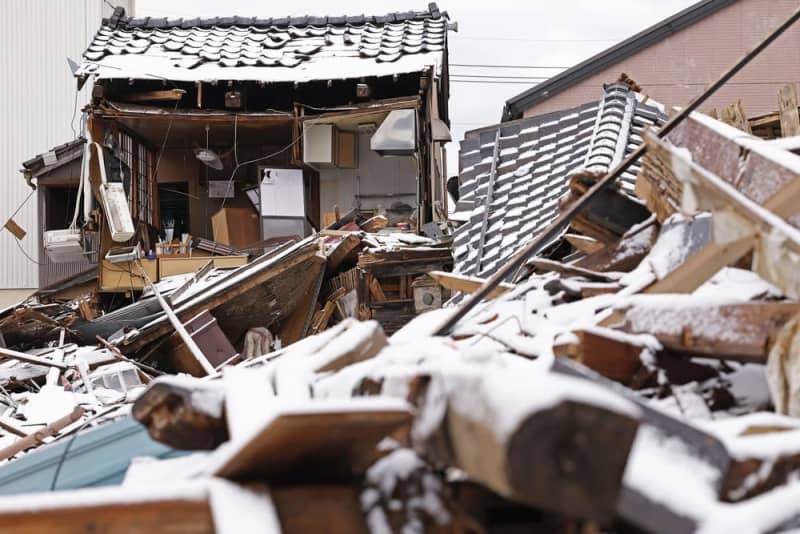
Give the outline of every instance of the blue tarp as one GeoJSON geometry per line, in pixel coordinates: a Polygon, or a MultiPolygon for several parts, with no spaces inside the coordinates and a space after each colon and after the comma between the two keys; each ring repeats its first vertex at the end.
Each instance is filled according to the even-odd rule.
{"type": "MultiPolygon", "coordinates": [[[[129,416],[78,434],[72,443],[58,475],[56,489],[73,489],[120,484],[132,458],[142,456],[165,458],[185,455],[186,451],[175,450],[150,439],[145,428],[129,416]]],[[[66,437],[50,445],[44,445],[20,458],[0,467],[0,494],[14,494],[49,491],[58,466],[71,439],[66,437]]]]}

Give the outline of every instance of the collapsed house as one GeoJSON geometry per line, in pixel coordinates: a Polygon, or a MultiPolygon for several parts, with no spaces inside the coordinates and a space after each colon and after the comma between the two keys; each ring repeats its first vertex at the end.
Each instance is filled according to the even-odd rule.
{"type": "MultiPolygon", "coordinates": [[[[430,270],[451,268],[443,144],[448,141],[447,16],[432,3],[426,11],[394,13],[385,16],[198,19],[194,20],[134,19],[119,9],[101,25],[75,74],[80,84],[93,83],[92,100],[85,110],[85,136],[23,163],[25,179],[39,188],[45,261],[40,267],[40,301],[46,305],[73,301],[75,310],[51,307],[47,318],[76,316],[85,326],[70,341],[94,342],[94,336],[145,325],[159,306],[139,301],[162,279],[171,290],[189,275],[195,281],[240,267],[251,291],[221,293],[203,308],[222,322],[222,331],[241,354],[249,328],[270,329],[270,336],[286,345],[345,317],[376,318],[391,332],[421,311],[440,306],[446,298],[424,274],[430,270]],[[303,241],[303,262],[264,263],[265,258],[303,241]],[[322,250],[324,261],[312,257],[315,249],[322,250]]],[[[11,345],[36,341],[41,329],[29,328],[27,339],[9,339],[11,345]]],[[[195,316],[178,312],[185,323],[195,316]]]]}
{"type": "MultiPolygon", "coordinates": [[[[1,482],[34,472],[44,490],[56,488],[62,466],[76,458],[69,445],[91,435],[103,457],[120,454],[127,469],[108,487],[0,497],[0,524],[31,531],[122,530],[333,532],[783,532],[800,527],[798,337],[800,236],[795,215],[800,169],[800,113],[794,86],[780,92],[792,96],[775,115],[727,122],[693,111],[663,138],[667,114],[625,76],[599,90],[599,101],[544,117],[523,119],[470,132],[462,144],[453,273],[445,225],[428,226],[428,237],[409,230],[414,217],[391,228],[391,213],[334,212],[327,227],[313,233],[263,239],[252,256],[234,246],[203,238],[197,248],[209,252],[199,269],[143,281],[135,302],[96,315],[82,294],[65,302],[52,295],[0,312],[0,376],[1,482]],[[504,281],[492,277],[624,160],[641,149],[645,155],[569,221],[568,226],[504,281]],[[135,419],[153,457],[130,460],[132,438],[121,438],[135,419]],[[460,299],[491,285],[487,297],[468,310],[460,299]],[[100,443],[107,434],[126,445],[125,453],[100,443]],[[242,265],[227,268],[214,262],[242,256],[242,265]],[[466,309],[468,313],[445,332],[441,326],[466,309]]],[[[102,262],[104,239],[121,219],[96,218],[102,262]]],[[[85,161],[98,168],[102,146],[85,161]]],[[[209,158],[221,148],[198,147],[209,158]]]]}

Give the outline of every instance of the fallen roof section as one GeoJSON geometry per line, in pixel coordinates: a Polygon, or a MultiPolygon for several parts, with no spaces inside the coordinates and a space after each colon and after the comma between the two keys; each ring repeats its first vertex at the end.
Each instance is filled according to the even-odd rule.
{"type": "Polygon", "coordinates": [[[77,159],[82,155],[85,142],[83,136],[76,139],[57,146],[22,163],[23,168],[20,172],[24,174],[29,184],[31,179],[51,171],[77,159]]]}
{"type": "MultiPolygon", "coordinates": [[[[662,124],[666,118],[659,105],[651,101],[647,103],[625,83],[615,83],[606,86],[601,100],[564,111],[498,125],[468,133],[461,145],[460,164],[461,195],[456,211],[469,213],[469,220],[457,229],[454,244],[456,271],[462,274],[484,276],[493,273],[500,264],[527,243],[556,218],[560,210],[560,200],[569,192],[569,178],[579,171],[605,172],[614,167],[642,142],[644,129],[662,124]]],[[[623,191],[632,195],[636,175],[641,167],[637,163],[625,172],[620,185],[623,191]]]]}

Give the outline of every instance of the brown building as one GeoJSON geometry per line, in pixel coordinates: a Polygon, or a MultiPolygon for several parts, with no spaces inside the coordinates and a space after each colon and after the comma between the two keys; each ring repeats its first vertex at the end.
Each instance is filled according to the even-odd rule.
{"type": "MultiPolygon", "coordinates": [[[[704,0],[507,101],[503,115],[505,121],[571,108],[596,99],[597,87],[616,79],[624,72],[641,86],[642,92],[668,107],[684,106],[729,67],[789,16],[799,6],[795,0],[704,0]]],[[[800,82],[800,63],[795,59],[800,46],[800,26],[795,26],[785,33],[712,97],[705,106],[707,110],[726,106],[740,98],[749,117],[774,112],[778,108],[777,93],[784,84],[800,82]]]]}

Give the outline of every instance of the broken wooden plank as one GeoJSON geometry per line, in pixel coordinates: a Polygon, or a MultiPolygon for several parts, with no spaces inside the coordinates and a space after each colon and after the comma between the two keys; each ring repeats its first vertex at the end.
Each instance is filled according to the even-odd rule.
{"type": "Polygon", "coordinates": [[[145,391],[134,403],[131,410],[132,416],[148,429],[149,436],[154,440],[180,450],[212,450],[229,439],[224,409],[224,395],[221,383],[214,381],[203,381],[171,376],[165,376],[153,381],[145,391]]]}
{"type": "Polygon", "coordinates": [[[156,286],[153,282],[142,269],[144,275],[147,283],[173,327],[175,331],[188,351],[188,355],[199,365],[199,372],[206,374],[212,374],[214,371],[214,366],[210,363],[185,326],[177,316],[170,305],[162,295],[156,286]]]}
{"type": "Polygon", "coordinates": [[[370,233],[377,233],[388,225],[388,219],[384,216],[380,215],[376,215],[363,223],[359,225],[363,231],[370,233]]]}
{"type": "Polygon", "coordinates": [[[656,282],[643,292],[652,294],[663,293],[690,293],[698,288],[721,269],[737,262],[753,248],[754,242],[754,236],[749,236],[727,243],[709,243],[698,252],[692,255],[664,278],[656,282]]]}
{"type": "MultiPolygon", "coordinates": [[[[472,293],[478,290],[485,282],[483,278],[466,276],[448,272],[440,271],[432,271],[427,274],[445,288],[455,291],[466,293],[472,293]]],[[[488,295],[487,299],[494,299],[515,288],[514,284],[504,282],[500,284],[488,295]]]]}
{"type": "Polygon", "coordinates": [[[330,534],[368,534],[369,532],[358,494],[355,488],[350,484],[334,485],[309,484],[311,485],[277,486],[270,488],[270,493],[280,520],[282,533],[287,534],[325,533],[330,534]]]}
{"type": "Polygon", "coordinates": [[[377,278],[371,275],[367,275],[369,279],[368,285],[372,302],[383,302],[387,300],[386,296],[380,283],[377,278]]]}
{"type": "Polygon", "coordinates": [[[56,362],[49,359],[4,348],[0,348],[0,358],[9,358],[21,361],[26,363],[54,368],[65,370],[69,367],[61,362],[56,362]]]}
{"type": "Polygon", "coordinates": [[[314,334],[318,333],[326,329],[331,318],[336,308],[335,302],[328,300],[325,304],[322,309],[318,319],[314,322],[312,326],[311,333],[314,334]]]}
{"type": "Polygon", "coordinates": [[[738,304],[704,305],[695,299],[689,299],[685,305],[679,297],[668,302],[656,298],[649,306],[646,298],[638,298],[636,303],[624,310],[624,317],[619,327],[623,331],[636,334],[645,333],[652,335],[666,348],[678,352],[746,362],[766,363],[768,353],[777,333],[789,320],[800,312],[800,304],[775,302],[749,302],[738,304]]]}
{"type": "Polygon", "coordinates": [[[627,233],[616,242],[584,257],[575,262],[574,266],[597,272],[629,272],[637,267],[650,251],[659,233],[659,225],[654,221],[649,224],[645,224],[627,233]]]}
{"type": "Polygon", "coordinates": [[[142,92],[130,93],[123,96],[123,101],[128,102],[164,101],[179,101],[187,91],[180,89],[169,89],[167,90],[158,90],[142,92]]]}
{"type": "Polygon", "coordinates": [[[800,115],[798,112],[798,99],[795,83],[785,84],[779,91],[778,96],[778,106],[780,117],[781,132],[783,137],[788,137],[800,135],[800,115]]]}
{"type": "Polygon", "coordinates": [[[358,252],[363,246],[362,240],[357,232],[349,232],[342,238],[326,256],[327,266],[330,272],[334,272],[338,271],[344,262],[349,259],[354,262],[356,261],[356,256],[358,252]]]}
{"type": "Polygon", "coordinates": [[[312,274],[308,285],[303,291],[302,296],[297,303],[294,310],[284,323],[278,335],[283,345],[289,345],[304,337],[308,332],[314,312],[314,307],[319,297],[323,279],[326,271],[325,262],[321,260],[311,264],[312,274]]]}
{"type": "Polygon", "coordinates": [[[57,433],[67,426],[81,418],[84,413],[84,407],[76,406],[71,413],[64,416],[50,423],[43,428],[27,435],[19,439],[13,443],[0,450],[0,461],[3,461],[19,453],[37,445],[44,443],[45,439],[57,433]]]}
{"type": "Polygon", "coordinates": [[[741,99],[738,99],[737,101],[721,109],[719,114],[721,121],[749,134],[752,133],[741,99]]]}
{"type": "Polygon", "coordinates": [[[22,240],[28,233],[18,224],[14,220],[10,218],[5,222],[4,228],[8,230],[17,240],[22,240]]]}
{"type": "Polygon", "coordinates": [[[411,416],[404,403],[391,399],[350,399],[346,401],[320,400],[301,406],[277,405],[250,439],[230,443],[229,447],[215,451],[213,475],[236,480],[254,479],[305,481],[312,480],[349,479],[365,470],[374,458],[375,447],[384,438],[401,427],[410,424],[411,416]]]}
{"type": "Polygon", "coordinates": [[[520,368],[497,368],[488,374],[484,369],[464,367],[457,372],[447,372],[446,368],[431,374],[417,375],[411,370],[386,370],[368,378],[380,390],[391,392],[404,391],[426,422],[425,433],[412,434],[415,449],[425,451],[425,457],[435,465],[454,466],[465,472],[469,478],[486,486],[503,497],[540,509],[556,512],[569,517],[606,521],[613,517],[627,459],[638,425],[636,408],[615,394],[585,381],[553,373],[533,373],[520,380],[520,368]]]}
{"type": "Polygon", "coordinates": [[[602,282],[614,282],[618,281],[620,277],[620,273],[610,273],[598,272],[583,268],[575,265],[542,258],[533,258],[527,262],[527,265],[546,272],[555,272],[567,275],[584,277],[590,280],[602,282]]]}
{"type": "Polygon", "coordinates": [[[605,248],[604,244],[593,238],[577,234],[565,234],[565,239],[574,247],[578,250],[589,254],[597,252],[605,248]]]}
{"type": "Polygon", "coordinates": [[[629,386],[633,384],[635,377],[643,369],[642,352],[654,348],[635,336],[626,335],[606,328],[594,327],[573,332],[575,339],[554,346],[554,353],[558,356],[565,356],[573,359],[605,377],[629,386]]]}
{"type": "MultiPolygon", "coordinates": [[[[274,305],[278,307],[277,297],[271,295],[271,291],[280,291],[280,305],[292,309],[299,295],[295,287],[304,283],[304,274],[309,262],[319,261],[316,252],[316,241],[310,238],[274,256],[261,257],[222,278],[207,288],[202,293],[176,305],[176,314],[184,320],[188,320],[204,310],[215,313],[223,330],[230,338],[235,339],[249,328],[267,326],[285,314],[282,307],[278,316],[271,317],[268,310],[274,305]]],[[[126,354],[134,353],[173,331],[170,321],[162,319],[155,321],[136,336],[119,347],[126,354]]]]}

